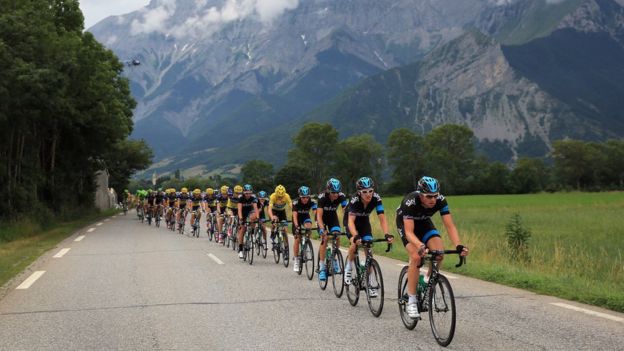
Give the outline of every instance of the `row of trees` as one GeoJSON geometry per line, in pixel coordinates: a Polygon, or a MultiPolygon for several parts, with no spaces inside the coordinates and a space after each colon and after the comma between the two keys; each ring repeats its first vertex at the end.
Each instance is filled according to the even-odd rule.
{"type": "Polygon", "coordinates": [[[337,129],[328,124],[310,123],[303,126],[293,140],[294,145],[288,155],[288,162],[275,173],[272,164],[259,160],[248,161],[242,168],[242,181],[250,183],[260,189],[271,189],[276,184],[284,184],[292,194],[300,185],[305,184],[318,191],[322,188],[328,178],[334,176],[342,181],[346,191],[353,192],[355,180],[362,176],[369,176],[379,183],[384,178],[391,178],[384,184],[378,184],[386,193],[401,194],[414,190],[418,179],[425,174],[439,178],[445,194],[484,194],[525,193],[564,190],[600,190],[624,188],[624,140],[610,140],[605,143],[564,140],[553,142],[551,155],[547,158],[519,158],[511,168],[501,162],[492,162],[476,152],[476,141],[473,133],[468,127],[457,125],[443,125],[422,136],[408,129],[398,129],[392,132],[385,147],[378,143],[369,134],[355,135],[339,141],[337,129]]]}
{"type": "Polygon", "coordinates": [[[0,204],[0,216],[13,217],[30,210],[53,209],[57,211],[66,211],[78,207],[93,206],[94,172],[107,168],[111,175],[111,183],[119,191],[124,187],[130,174],[147,166],[151,161],[151,151],[144,142],[126,140],[132,129],[132,111],[136,104],[130,94],[128,82],[122,75],[123,66],[111,51],[106,49],[88,32],[83,32],[83,17],[77,0],[32,0],[12,1],[0,0],[0,139],[0,186],[5,197],[0,204]]]}

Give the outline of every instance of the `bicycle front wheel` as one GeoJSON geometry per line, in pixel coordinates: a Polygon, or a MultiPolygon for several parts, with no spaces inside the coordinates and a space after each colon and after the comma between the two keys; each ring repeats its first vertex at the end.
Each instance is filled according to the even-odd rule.
{"type": "Polygon", "coordinates": [[[260,240],[261,244],[261,250],[262,256],[265,260],[266,259],[268,250],[268,246],[266,238],[265,238],[262,236],[260,240]]]}
{"type": "Polygon", "coordinates": [[[314,268],[315,264],[314,257],[314,250],[311,241],[308,239],[306,239],[303,253],[302,260],[301,264],[305,264],[306,274],[308,279],[312,281],[314,274],[314,268]]]}
{"type": "Polygon", "coordinates": [[[275,263],[278,264],[280,260],[281,250],[282,245],[281,241],[281,237],[278,232],[272,244],[272,249],[275,263]]]}
{"type": "Polygon", "coordinates": [[[428,302],[429,318],[432,332],[438,344],[444,347],[448,346],[451,342],[454,335],[456,320],[456,313],[454,295],[450,284],[447,278],[438,273],[435,283],[430,285],[429,297],[428,302]]]}
{"type": "Polygon", "coordinates": [[[341,298],[344,291],[344,263],[343,259],[342,254],[339,250],[335,250],[332,255],[332,262],[328,264],[332,267],[328,267],[331,273],[333,288],[336,298],[341,298]]]}
{"type": "Polygon", "coordinates": [[[352,280],[351,279],[351,284],[346,284],[346,291],[349,302],[352,306],[356,306],[359,300],[359,294],[361,289],[359,275],[359,261],[357,257],[353,263],[350,268],[352,280]]]}
{"type": "Polygon", "coordinates": [[[371,312],[375,317],[379,317],[382,312],[384,304],[384,286],[382,273],[380,267],[378,263],[375,259],[371,259],[370,266],[366,279],[366,295],[369,308],[371,312]]]}
{"type": "Polygon", "coordinates": [[[413,319],[407,315],[406,307],[409,300],[407,285],[408,283],[408,266],[405,266],[401,271],[399,278],[398,285],[398,297],[399,311],[401,319],[405,327],[409,330],[413,330],[416,326],[418,322],[418,319],[413,319]]]}
{"type": "MultiPolygon", "coordinates": [[[[282,248],[281,246],[282,254],[283,266],[287,268],[289,265],[289,257],[290,259],[289,252],[289,247],[288,243],[284,240],[282,240],[282,248]]],[[[284,235],[286,235],[285,232],[284,235]]]]}
{"type": "Polygon", "coordinates": [[[249,264],[252,265],[253,263],[254,255],[255,247],[254,249],[255,242],[252,235],[254,234],[250,232],[247,238],[248,239],[246,243],[245,244],[249,253],[249,264]]]}
{"type": "MultiPolygon", "coordinates": [[[[320,262],[321,264],[320,253],[320,249],[319,252],[317,254],[317,266],[319,270],[319,285],[321,289],[321,290],[325,290],[327,286],[328,279],[327,275],[331,274],[331,270],[329,266],[328,267],[326,263],[326,269],[327,271],[325,280],[320,280],[320,271],[321,267],[320,262]]],[[[328,253],[330,252],[326,252],[326,256],[328,253]]],[[[328,261],[327,259],[326,262],[328,261]]]]}

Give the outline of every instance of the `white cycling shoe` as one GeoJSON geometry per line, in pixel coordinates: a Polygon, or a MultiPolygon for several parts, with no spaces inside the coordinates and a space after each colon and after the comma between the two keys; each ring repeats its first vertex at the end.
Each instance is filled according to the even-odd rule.
{"type": "Polygon", "coordinates": [[[413,319],[418,319],[420,318],[420,314],[419,312],[417,303],[408,303],[406,306],[406,311],[408,316],[413,319]]]}

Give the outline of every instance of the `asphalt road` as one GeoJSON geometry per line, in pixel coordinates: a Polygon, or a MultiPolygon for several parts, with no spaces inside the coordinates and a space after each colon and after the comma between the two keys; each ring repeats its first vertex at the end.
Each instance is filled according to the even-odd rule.
{"type": "MultiPolygon", "coordinates": [[[[413,332],[405,329],[399,317],[396,296],[397,279],[403,262],[379,257],[386,286],[385,308],[379,319],[371,316],[364,296],[356,307],[350,306],[344,294],[340,300],[334,296],[330,283],[324,292],[319,289],[317,277],[310,281],[292,272],[292,263],[287,269],[274,263],[270,250],[267,259],[256,258],[253,267],[241,261],[232,250],[208,241],[204,233],[200,239],[139,223],[132,211],[126,216],[118,216],[82,229],[50,251],[4,288],[4,295],[0,301],[0,350],[238,350],[338,350],[430,350],[443,349],[434,342],[426,315],[413,332]]],[[[456,334],[448,350],[622,350],[624,343],[624,315],[618,313],[460,276],[452,275],[458,313],[456,334]]]]}

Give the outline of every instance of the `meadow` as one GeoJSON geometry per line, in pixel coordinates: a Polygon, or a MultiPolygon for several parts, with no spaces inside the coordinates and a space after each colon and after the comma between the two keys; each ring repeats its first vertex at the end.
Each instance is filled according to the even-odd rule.
{"type": "MultiPolygon", "coordinates": [[[[574,192],[568,193],[511,195],[449,196],[447,200],[463,244],[470,248],[468,264],[455,270],[456,256],[445,261],[444,269],[453,272],[507,285],[603,307],[624,313],[624,192],[586,193],[574,192]],[[524,227],[530,229],[529,252],[530,260],[514,261],[510,257],[506,234],[506,226],[515,212],[521,216],[524,227]]],[[[391,233],[397,237],[395,222],[395,210],[401,201],[399,197],[383,198],[391,233]]],[[[399,240],[388,255],[407,262],[407,254],[399,240]]],[[[452,247],[438,214],[433,219],[448,248],[452,247]]],[[[372,214],[373,229],[377,236],[382,233],[376,216],[372,214]]],[[[376,254],[385,254],[383,244],[376,248],[376,254]]]]}

